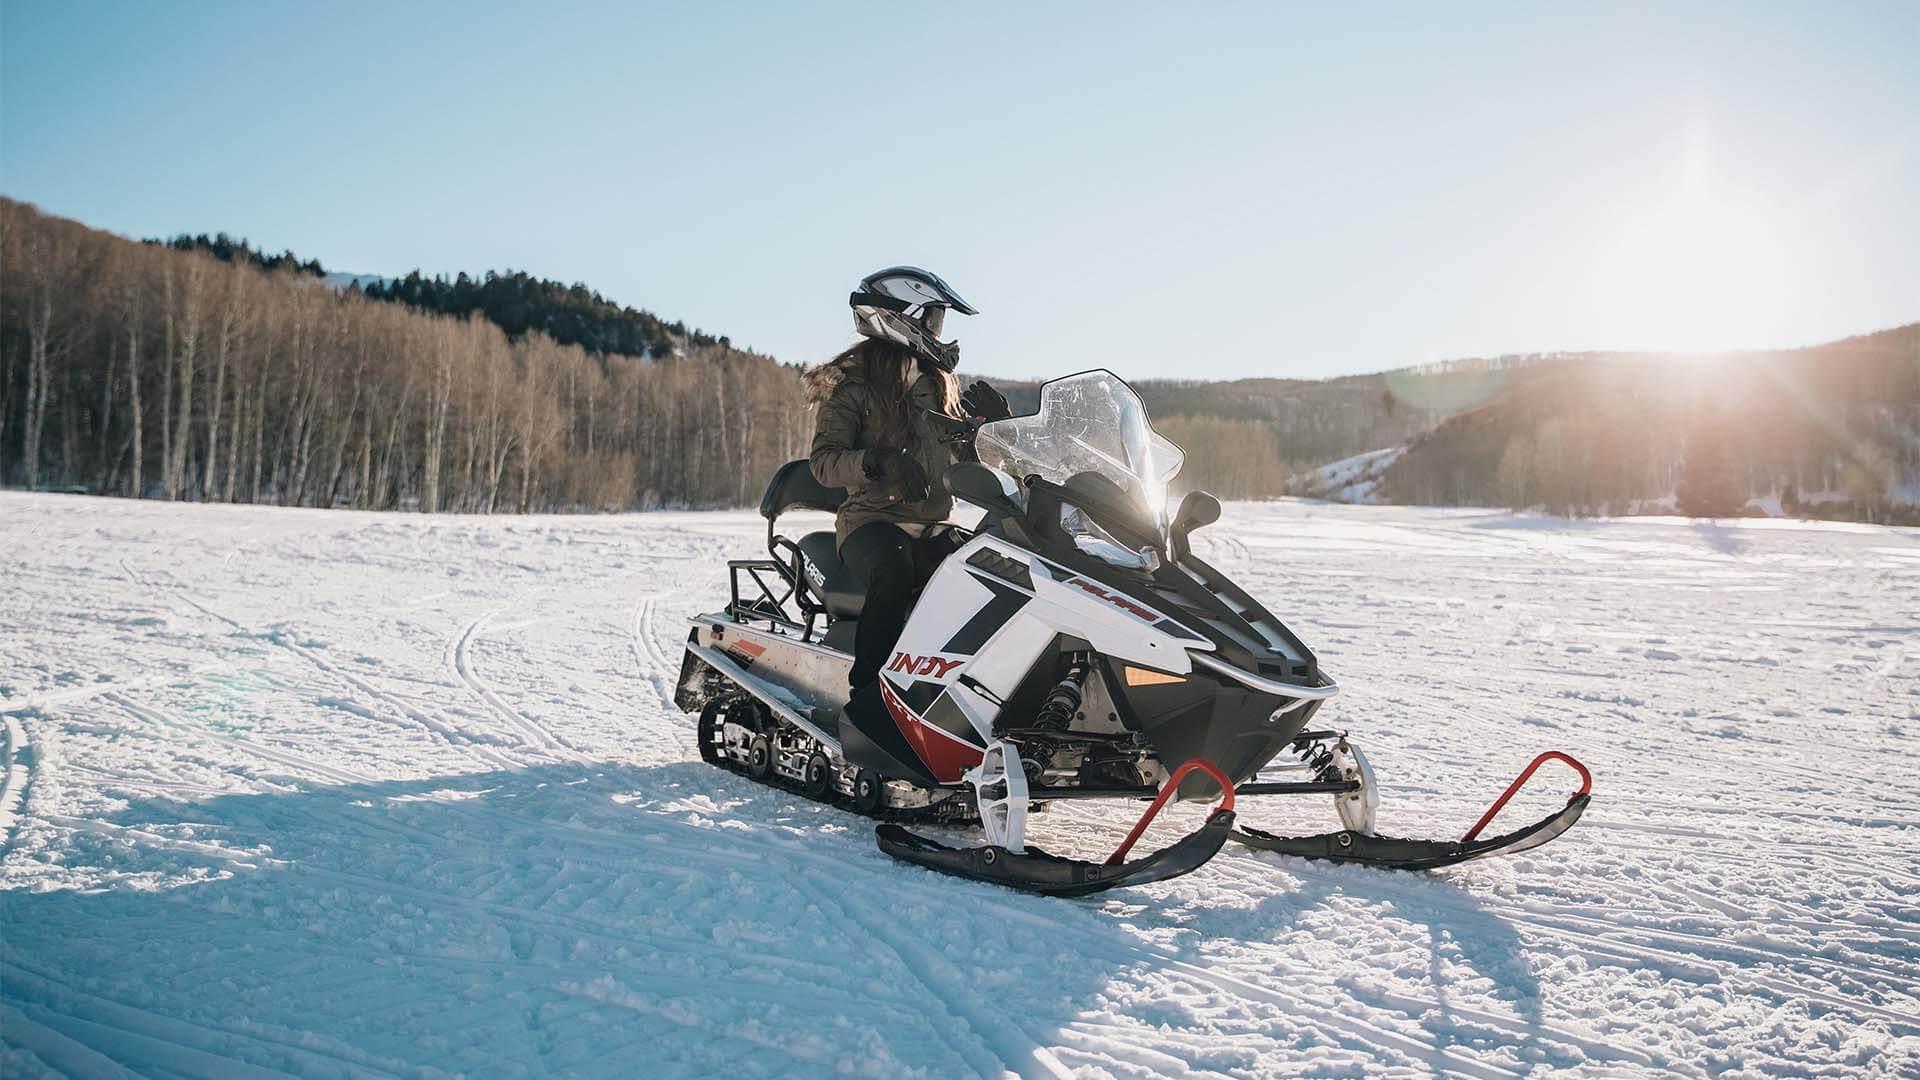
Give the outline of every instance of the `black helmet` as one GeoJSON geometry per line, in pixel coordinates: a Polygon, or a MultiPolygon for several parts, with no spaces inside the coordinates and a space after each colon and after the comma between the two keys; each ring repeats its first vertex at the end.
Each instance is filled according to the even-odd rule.
{"type": "Polygon", "coordinates": [[[949,373],[958,365],[958,341],[940,341],[946,309],[951,308],[969,316],[978,313],[937,276],[919,268],[897,265],[866,276],[850,297],[857,331],[864,337],[889,340],[905,346],[918,357],[949,373]]]}

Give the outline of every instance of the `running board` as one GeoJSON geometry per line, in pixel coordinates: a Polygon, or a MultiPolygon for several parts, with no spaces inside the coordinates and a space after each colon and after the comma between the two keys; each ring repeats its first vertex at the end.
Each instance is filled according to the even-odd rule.
{"type": "Polygon", "coordinates": [[[843,753],[839,739],[829,735],[809,718],[804,716],[784,701],[785,693],[773,684],[752,674],[720,651],[690,640],[685,647],[704,662],[757,699],[779,718],[803,731],[837,755],[843,753]]]}

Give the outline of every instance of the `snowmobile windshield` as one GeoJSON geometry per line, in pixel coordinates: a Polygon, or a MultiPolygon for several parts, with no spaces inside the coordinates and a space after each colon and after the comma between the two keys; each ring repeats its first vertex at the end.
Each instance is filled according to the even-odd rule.
{"type": "Polygon", "coordinates": [[[1018,477],[1036,475],[1063,486],[1080,474],[1094,473],[1112,482],[1164,532],[1167,487],[1183,465],[1183,451],[1152,429],[1144,403],[1125,382],[1109,371],[1094,370],[1046,382],[1042,387],[1038,413],[986,423],[978,432],[976,447],[981,461],[1018,477]]]}

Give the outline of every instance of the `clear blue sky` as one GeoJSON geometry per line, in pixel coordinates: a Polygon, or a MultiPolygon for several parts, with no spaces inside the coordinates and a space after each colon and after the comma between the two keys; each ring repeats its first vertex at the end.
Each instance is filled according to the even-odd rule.
{"type": "Polygon", "coordinates": [[[934,268],[983,311],[960,325],[967,368],[1026,377],[1103,364],[1134,377],[1324,376],[1452,357],[1554,349],[1805,344],[1920,318],[1920,3],[1768,5],[1362,5],[1352,12],[1266,4],[1183,13],[1171,5],[627,5],[40,3],[0,2],[0,192],[127,236],[224,231],[360,273],[518,268],[573,282],[796,361],[822,358],[850,338],[844,295],[864,272],[901,261],[934,268]]]}

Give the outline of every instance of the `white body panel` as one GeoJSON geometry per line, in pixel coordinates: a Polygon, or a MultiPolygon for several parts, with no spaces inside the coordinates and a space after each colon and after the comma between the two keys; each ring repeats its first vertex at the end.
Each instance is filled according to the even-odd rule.
{"type": "Polygon", "coordinates": [[[983,745],[991,741],[998,703],[967,684],[974,683],[1001,701],[1013,693],[1058,634],[1081,638],[1105,656],[1180,675],[1193,670],[1187,649],[1212,650],[1212,644],[1195,636],[1176,636],[1154,626],[1168,617],[1131,598],[1123,597],[995,537],[977,536],[944,562],[927,585],[896,646],[893,663],[883,666],[882,676],[901,690],[913,682],[938,681],[965,713],[983,745]],[[1020,598],[1019,608],[977,641],[955,641],[974,618],[1010,594],[1020,598]],[[980,551],[990,551],[1004,559],[1026,565],[1033,588],[1029,590],[968,561],[980,551]]]}

